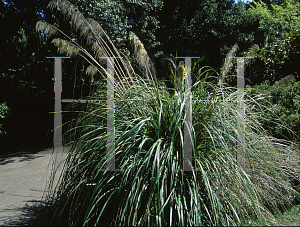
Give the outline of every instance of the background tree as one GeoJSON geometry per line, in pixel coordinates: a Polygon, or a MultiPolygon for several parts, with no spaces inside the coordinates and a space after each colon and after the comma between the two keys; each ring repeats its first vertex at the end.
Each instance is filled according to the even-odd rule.
{"type": "Polygon", "coordinates": [[[297,80],[299,80],[299,73],[300,73],[298,64],[299,60],[299,37],[300,19],[299,15],[300,9],[300,5],[299,1],[287,0],[281,1],[269,1],[267,5],[264,1],[255,1],[248,10],[248,20],[254,29],[253,30],[254,41],[260,46],[260,52],[256,54],[256,58],[252,66],[252,73],[254,76],[253,81],[255,85],[267,79],[273,84],[276,81],[290,74],[295,74],[297,80]]]}
{"type": "MultiPolygon", "coordinates": [[[[129,32],[132,31],[138,36],[156,67],[159,79],[168,79],[166,72],[167,66],[162,59],[178,56],[201,56],[200,61],[192,60],[196,65],[194,73],[201,67],[207,65],[217,69],[223,64],[223,60],[228,51],[237,43],[239,47],[236,56],[244,55],[254,44],[258,44],[261,50],[251,65],[245,69],[247,77],[254,85],[268,78],[271,82],[281,78],[286,73],[294,73],[296,77],[299,71],[298,62],[299,49],[298,40],[298,21],[299,3],[290,0],[282,1],[265,1],[248,4],[242,2],[236,3],[232,0],[224,0],[220,1],[208,0],[203,1],[193,0],[187,2],[174,0],[149,0],[145,1],[115,0],[85,0],[70,0],[85,16],[98,21],[117,47],[129,57],[134,64],[135,58],[130,54],[129,39],[129,32]]],[[[0,29],[5,32],[0,36],[1,86],[0,103],[6,102],[11,111],[10,119],[5,122],[9,125],[7,134],[14,137],[18,131],[20,138],[26,138],[28,130],[45,135],[54,118],[49,112],[53,111],[53,60],[45,59],[46,56],[54,56],[58,54],[56,48],[48,37],[41,39],[33,29],[36,21],[41,20],[46,21],[59,27],[84,47],[84,43],[79,36],[59,14],[52,15],[46,7],[50,0],[28,0],[24,1],[7,0],[0,2],[0,29]],[[43,128],[38,129],[44,120],[43,128]]],[[[85,70],[88,65],[82,58],[76,57],[63,61],[63,98],[82,97],[89,92],[93,77],[87,76],[85,70]]]]}
{"type": "Polygon", "coordinates": [[[53,70],[53,62],[45,59],[46,56],[51,56],[51,47],[45,47],[46,42],[42,41],[34,30],[34,26],[37,20],[46,16],[45,8],[47,3],[47,0],[29,0],[23,1],[7,0],[0,3],[1,7],[0,20],[0,28],[2,32],[0,38],[0,60],[1,68],[0,81],[1,85],[0,94],[0,103],[6,102],[11,111],[5,123],[6,136],[1,139],[6,142],[10,139],[13,141],[10,145],[22,144],[23,149],[25,143],[32,147],[38,143],[38,141],[52,140],[51,134],[47,135],[47,132],[53,120],[53,116],[48,113],[53,110],[53,70]]]}
{"type": "MultiPolygon", "coordinates": [[[[160,44],[157,40],[155,35],[156,31],[159,27],[158,12],[163,7],[163,1],[155,0],[138,1],[120,0],[105,1],[93,0],[88,1],[76,0],[70,0],[69,2],[79,9],[85,17],[91,18],[98,22],[111,39],[116,47],[134,61],[136,59],[130,54],[129,39],[129,31],[134,32],[142,42],[149,53],[152,60],[153,60],[154,56],[159,56],[161,53],[157,51],[160,44]]],[[[73,34],[73,38],[77,41],[78,34],[73,34]]]]}
{"type": "Polygon", "coordinates": [[[176,56],[202,56],[202,64],[198,66],[198,70],[200,66],[209,65],[216,68],[221,66],[222,60],[229,50],[237,41],[241,43],[246,40],[246,45],[239,45],[241,49],[245,50],[251,46],[247,40],[250,35],[243,33],[243,38],[237,38],[240,28],[243,27],[246,21],[242,19],[246,11],[246,4],[242,2],[236,5],[234,0],[211,1],[213,0],[202,1],[194,0],[188,2],[167,0],[163,1],[130,1],[126,0],[100,1],[93,0],[91,1],[71,0],[70,2],[77,7],[82,12],[84,16],[89,17],[99,22],[115,44],[121,51],[129,55],[128,40],[128,32],[132,31],[140,38],[156,67],[159,72],[158,74],[161,79],[169,79],[165,74],[165,68],[162,63],[162,59],[176,56]]]}
{"type": "Polygon", "coordinates": [[[247,50],[256,43],[252,32],[254,27],[247,17],[247,12],[249,5],[243,2],[237,2],[230,0],[215,1],[211,0],[199,1],[195,0],[187,2],[179,1],[169,1],[167,0],[159,14],[159,18],[161,26],[157,33],[158,40],[162,43],[162,50],[164,57],[187,56],[199,56],[203,57],[194,69],[196,73],[200,67],[207,65],[217,69],[223,64],[223,60],[231,48],[237,43],[239,47],[236,55],[241,56],[242,52],[247,50]]]}

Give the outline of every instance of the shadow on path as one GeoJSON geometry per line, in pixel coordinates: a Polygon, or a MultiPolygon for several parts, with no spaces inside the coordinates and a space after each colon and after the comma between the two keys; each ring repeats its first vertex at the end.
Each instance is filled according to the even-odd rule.
{"type": "Polygon", "coordinates": [[[23,139],[18,138],[4,137],[0,137],[0,163],[6,159],[7,158],[12,157],[25,156],[23,155],[35,154],[42,150],[51,148],[53,145],[53,138],[49,136],[50,137],[41,137],[35,136],[35,139],[26,139],[24,136],[23,139]]]}
{"type": "Polygon", "coordinates": [[[26,204],[24,207],[20,208],[15,208],[14,211],[19,213],[20,214],[17,218],[4,220],[5,225],[0,225],[3,226],[50,226],[52,214],[52,207],[48,206],[41,202],[36,200],[32,200],[34,201],[26,201],[32,203],[30,206],[26,204]]]}
{"type": "MultiPolygon", "coordinates": [[[[50,165],[53,158],[53,148],[48,148],[37,152],[33,149],[31,153],[15,153],[6,158],[0,162],[0,171],[1,175],[0,182],[0,226],[49,226],[50,217],[49,212],[51,209],[42,202],[43,197],[49,192],[44,190],[46,190],[49,183],[52,168],[50,165]]],[[[55,180],[53,185],[56,185],[59,175],[55,180]]]]}

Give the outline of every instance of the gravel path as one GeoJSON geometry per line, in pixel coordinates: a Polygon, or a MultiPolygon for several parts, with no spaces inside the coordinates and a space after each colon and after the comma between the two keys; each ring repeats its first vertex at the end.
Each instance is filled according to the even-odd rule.
{"type": "Polygon", "coordinates": [[[51,160],[53,151],[50,147],[49,149],[43,150],[35,154],[22,154],[16,157],[11,157],[6,159],[0,163],[0,226],[22,226],[26,225],[26,219],[28,219],[28,213],[32,212],[38,206],[42,200],[43,194],[45,190],[51,173],[49,164],[51,160]]]}

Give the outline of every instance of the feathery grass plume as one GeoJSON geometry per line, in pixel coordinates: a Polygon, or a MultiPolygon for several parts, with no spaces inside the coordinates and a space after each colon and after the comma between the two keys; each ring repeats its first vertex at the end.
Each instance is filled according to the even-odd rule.
{"type": "Polygon", "coordinates": [[[64,54],[65,54],[70,57],[77,56],[80,50],[78,47],[71,43],[65,40],[58,38],[56,38],[51,41],[58,49],[59,53],[64,54]]]}
{"type": "Polygon", "coordinates": [[[46,23],[42,21],[38,21],[36,24],[36,32],[37,30],[39,34],[43,33],[49,35],[49,36],[53,35],[57,33],[57,28],[54,26],[50,24],[46,23]]]}
{"type": "Polygon", "coordinates": [[[239,45],[235,44],[234,45],[231,49],[226,56],[225,61],[222,68],[221,67],[220,75],[219,84],[222,83],[225,78],[225,77],[229,71],[232,67],[233,66],[232,61],[235,56],[236,52],[238,48],[238,46],[239,45]]]}
{"type": "MultiPolygon", "coordinates": [[[[58,53],[63,54],[65,54],[70,57],[74,57],[78,55],[82,56],[79,52],[82,50],[77,46],[66,40],[58,38],[56,38],[51,41],[58,49],[58,53]]],[[[100,74],[102,74],[101,71],[95,65],[90,62],[91,64],[91,65],[87,67],[86,72],[87,75],[93,76],[98,72],[100,72],[100,74]]],[[[100,53],[100,49],[99,51],[98,49],[96,54],[100,53]]],[[[103,73],[103,70],[102,71],[103,73]]]]}
{"type": "Polygon", "coordinates": [[[136,55],[138,65],[143,69],[146,74],[147,78],[151,75],[152,76],[156,76],[155,71],[154,65],[153,64],[143,44],[137,36],[136,34],[131,31],[129,33],[129,44],[130,48],[134,51],[135,57],[136,55]]]}
{"type": "Polygon", "coordinates": [[[99,24],[98,22],[97,22],[91,18],[87,18],[87,22],[91,25],[93,33],[100,37],[102,37],[106,34],[105,33],[103,29],[99,24]]]}
{"type": "Polygon", "coordinates": [[[259,47],[257,44],[254,44],[249,50],[246,55],[247,58],[244,60],[244,64],[246,65],[250,63],[252,59],[260,48],[259,47]]]}
{"type": "MultiPolygon", "coordinates": [[[[164,66],[166,74],[167,74],[170,79],[170,81],[173,85],[176,90],[184,92],[184,88],[185,70],[185,65],[184,61],[180,61],[177,67],[176,66],[173,60],[166,58],[162,60],[162,62],[164,66]],[[167,60],[167,64],[166,64],[164,60],[167,60]]],[[[197,76],[201,75],[201,68],[197,74],[197,76]]]]}
{"type": "Polygon", "coordinates": [[[105,55],[103,51],[101,47],[100,49],[100,47],[95,41],[92,46],[92,50],[94,53],[96,58],[102,57],[106,56],[105,55]]]}
{"type": "Polygon", "coordinates": [[[283,85],[287,85],[289,82],[294,81],[295,81],[295,79],[294,75],[290,74],[292,75],[289,75],[283,78],[278,81],[275,82],[273,86],[275,87],[283,85]]]}
{"type": "Polygon", "coordinates": [[[48,3],[48,8],[53,11],[55,9],[60,12],[64,16],[65,20],[70,21],[71,25],[74,30],[79,32],[80,36],[84,38],[89,44],[93,41],[90,35],[92,27],[93,29],[93,26],[95,30],[94,32],[98,31],[97,32],[98,37],[103,35],[103,31],[101,27],[97,25],[96,24],[92,19],[86,20],[82,13],[78,10],[78,8],[73,5],[69,2],[65,0],[53,0],[48,3]]]}
{"type": "Polygon", "coordinates": [[[178,67],[177,66],[178,78],[178,88],[182,90],[180,91],[184,91],[184,87],[185,71],[185,66],[184,61],[180,61],[178,67]]]}
{"type": "MultiPolygon", "coordinates": [[[[57,8],[57,12],[61,13],[66,19],[70,20],[70,25],[74,28],[79,32],[82,37],[85,37],[87,43],[92,45],[91,49],[95,52],[96,58],[100,56],[103,57],[117,57],[114,64],[115,68],[115,89],[120,90],[125,89],[130,83],[133,84],[138,80],[138,76],[134,72],[133,68],[130,63],[126,56],[118,51],[110,39],[101,27],[97,22],[91,19],[85,19],[83,15],[72,4],[65,0],[53,0],[48,3],[48,8],[53,11],[57,8]]],[[[78,52],[78,55],[85,59],[90,65],[93,69],[97,68],[98,71],[101,75],[105,80],[107,75],[106,69],[103,68],[103,60],[106,64],[106,59],[97,59],[93,56],[85,49],[75,42],[72,38],[67,36],[64,32],[57,28],[55,29],[62,34],[73,44],[77,46],[81,50],[78,52]]],[[[37,28],[43,31],[47,34],[47,26],[44,30],[45,23],[37,22],[37,28]]],[[[149,81],[157,84],[156,78],[154,76],[155,80],[154,81],[150,79],[149,81]]],[[[60,45],[59,47],[63,48],[67,48],[67,45],[60,45]]],[[[69,50],[58,50],[67,52],[69,50]]],[[[86,72],[91,72],[89,68],[86,72]]],[[[149,76],[152,78],[152,75],[149,76]]]]}
{"type": "MultiPolygon", "coordinates": [[[[96,67],[101,75],[105,80],[107,74],[106,69],[104,69],[102,65],[106,63],[106,59],[95,59],[100,56],[102,57],[111,56],[119,57],[117,58],[120,59],[115,61],[115,70],[116,86],[122,86],[118,89],[124,89],[124,83],[132,83],[136,80],[136,76],[133,72],[133,69],[126,56],[118,51],[110,39],[101,27],[97,22],[91,19],[86,19],[72,4],[65,0],[53,0],[48,3],[48,8],[53,11],[55,10],[63,15],[66,19],[70,20],[71,26],[80,33],[81,36],[84,37],[88,45],[90,45],[96,56],[92,56],[86,49],[82,48],[79,44],[74,41],[63,32],[57,28],[55,29],[62,34],[72,43],[77,46],[81,50],[77,54],[82,57],[92,66],[96,67]],[[121,78],[128,77],[130,80],[123,81],[121,78]]],[[[48,32],[44,29],[43,25],[38,27],[41,31],[48,32]]],[[[37,24],[41,25],[39,21],[37,24]]]]}
{"type": "Polygon", "coordinates": [[[91,65],[92,66],[88,66],[86,70],[86,74],[92,76],[94,76],[97,72],[97,68],[95,66],[91,65]]]}

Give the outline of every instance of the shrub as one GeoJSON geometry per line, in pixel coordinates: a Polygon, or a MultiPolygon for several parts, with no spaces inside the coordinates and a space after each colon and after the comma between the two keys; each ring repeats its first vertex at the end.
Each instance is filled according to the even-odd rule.
{"type": "Polygon", "coordinates": [[[268,96],[268,98],[260,101],[261,104],[266,104],[267,101],[273,106],[272,109],[275,115],[271,115],[276,118],[269,118],[272,116],[262,116],[265,118],[261,120],[263,127],[272,133],[272,135],[278,138],[282,138],[299,141],[300,125],[300,82],[296,82],[295,78],[292,76],[288,76],[279,81],[272,86],[270,86],[270,82],[266,81],[259,85],[256,85],[252,88],[249,86],[246,87],[251,90],[251,94],[255,95],[262,94],[268,96]]]}

